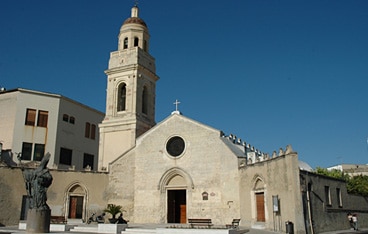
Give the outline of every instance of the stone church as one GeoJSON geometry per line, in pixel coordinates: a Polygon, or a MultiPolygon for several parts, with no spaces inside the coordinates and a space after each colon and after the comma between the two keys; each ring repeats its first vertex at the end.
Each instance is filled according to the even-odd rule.
{"type": "Polygon", "coordinates": [[[302,203],[299,188],[299,164],[297,154],[289,147],[272,156],[262,154],[253,147],[232,135],[226,135],[221,131],[184,116],[177,110],[158,124],[154,123],[155,109],[156,83],[159,78],[155,71],[155,60],[149,53],[149,32],[146,24],[138,15],[138,7],[132,7],[131,16],[121,26],[118,38],[118,50],[110,53],[109,68],[105,71],[107,78],[106,117],[100,125],[99,171],[108,171],[109,181],[107,191],[108,203],[118,204],[123,206],[130,221],[137,223],[186,223],[188,218],[210,218],[214,224],[226,224],[239,217],[243,226],[260,225],[271,229],[276,221],[293,220],[298,228],[302,228],[302,203]],[[282,208],[282,216],[273,217],[280,208],[282,208]],[[292,208],[288,208],[291,202],[292,208]]]}
{"type": "MultiPolygon", "coordinates": [[[[349,228],[346,218],[346,212],[354,212],[359,214],[361,224],[367,225],[368,203],[366,198],[348,194],[345,182],[313,173],[307,164],[300,161],[297,154],[289,145],[270,155],[266,154],[232,134],[227,134],[222,131],[182,115],[178,109],[158,124],[155,119],[156,82],[160,79],[156,73],[154,57],[150,55],[150,36],[147,25],[139,16],[138,6],[131,9],[131,17],[125,20],[118,36],[118,49],[110,54],[108,68],[105,72],[107,76],[106,112],[103,121],[99,125],[99,147],[97,171],[50,168],[54,181],[48,191],[48,203],[54,216],[62,216],[70,222],[86,220],[92,213],[100,213],[109,204],[122,205],[124,216],[130,224],[139,223],[175,224],[186,225],[190,218],[204,218],[211,219],[214,225],[224,227],[234,219],[240,219],[240,226],[272,230],[278,232],[285,232],[285,222],[292,223],[295,233],[315,233],[349,228]]],[[[0,208],[7,216],[0,217],[0,226],[14,224],[25,218],[27,198],[22,175],[22,168],[18,165],[5,165],[0,161],[0,208]]]]}

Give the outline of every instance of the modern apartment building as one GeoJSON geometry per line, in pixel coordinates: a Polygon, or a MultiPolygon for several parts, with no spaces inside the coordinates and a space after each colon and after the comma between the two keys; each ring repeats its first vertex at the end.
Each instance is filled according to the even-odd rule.
{"type": "Polygon", "coordinates": [[[52,156],[47,167],[58,169],[85,170],[97,170],[99,137],[98,130],[98,124],[104,119],[104,113],[92,108],[60,95],[19,88],[10,90],[1,90],[0,95],[0,142],[2,145],[2,152],[1,156],[2,160],[9,164],[21,164],[40,161],[45,153],[49,152],[52,156]]]}

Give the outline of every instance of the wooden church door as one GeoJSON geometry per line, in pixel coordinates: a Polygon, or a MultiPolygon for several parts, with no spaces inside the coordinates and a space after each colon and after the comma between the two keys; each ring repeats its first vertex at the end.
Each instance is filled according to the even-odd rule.
{"type": "Polygon", "coordinates": [[[83,197],[79,196],[70,196],[69,211],[69,218],[74,219],[82,218],[83,210],[83,197]]]}
{"type": "Polygon", "coordinates": [[[170,223],[186,223],[186,190],[167,190],[167,222],[170,223]]]}
{"type": "Polygon", "coordinates": [[[265,222],[265,215],[264,198],[264,194],[263,192],[261,193],[256,193],[256,201],[257,217],[257,221],[260,222],[265,222]]]}

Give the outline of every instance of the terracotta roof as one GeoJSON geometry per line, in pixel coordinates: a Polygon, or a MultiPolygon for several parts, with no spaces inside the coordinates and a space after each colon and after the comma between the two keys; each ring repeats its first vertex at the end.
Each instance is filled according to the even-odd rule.
{"type": "Polygon", "coordinates": [[[147,27],[146,23],[141,19],[137,17],[131,17],[127,19],[126,19],[123,24],[123,25],[132,23],[139,24],[143,25],[143,26],[147,27]]]}

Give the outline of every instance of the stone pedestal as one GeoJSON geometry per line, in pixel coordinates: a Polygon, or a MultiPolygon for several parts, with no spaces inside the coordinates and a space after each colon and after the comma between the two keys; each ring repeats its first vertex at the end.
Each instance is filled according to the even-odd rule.
{"type": "Polygon", "coordinates": [[[50,209],[46,210],[29,209],[27,215],[27,222],[26,231],[29,233],[49,233],[50,231],[50,221],[51,211],[50,209]]]}

